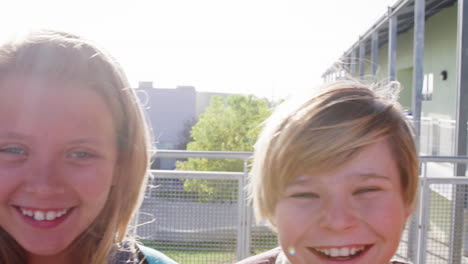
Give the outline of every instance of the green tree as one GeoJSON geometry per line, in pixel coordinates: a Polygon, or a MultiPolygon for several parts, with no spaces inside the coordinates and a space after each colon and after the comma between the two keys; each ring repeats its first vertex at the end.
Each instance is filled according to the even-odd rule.
{"type": "MultiPolygon", "coordinates": [[[[210,104],[205,111],[200,117],[199,121],[192,127],[191,134],[193,141],[187,144],[187,150],[212,151],[253,151],[253,146],[261,129],[261,123],[271,114],[271,110],[267,101],[263,99],[259,99],[254,96],[233,95],[228,97],[215,96],[211,99],[210,104]]],[[[234,198],[237,191],[235,181],[200,180],[196,179],[188,179],[184,181],[184,190],[192,192],[197,192],[202,200],[218,199],[229,200],[234,198]]],[[[219,159],[199,159],[191,158],[186,161],[179,161],[175,164],[178,170],[217,171],[243,171],[243,161],[239,160],[219,159]]]]}

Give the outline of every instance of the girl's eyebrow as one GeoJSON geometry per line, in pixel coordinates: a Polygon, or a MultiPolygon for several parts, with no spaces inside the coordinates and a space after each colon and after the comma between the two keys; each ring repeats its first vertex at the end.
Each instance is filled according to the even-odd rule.
{"type": "Polygon", "coordinates": [[[17,139],[23,139],[28,138],[28,137],[19,133],[10,131],[0,131],[0,138],[17,139]]]}
{"type": "Polygon", "coordinates": [[[106,143],[110,142],[109,140],[101,139],[94,137],[88,137],[86,138],[81,138],[75,139],[69,142],[70,146],[71,145],[90,144],[99,146],[106,145],[106,143]]]}
{"type": "Polygon", "coordinates": [[[79,144],[92,143],[94,144],[102,142],[96,138],[80,138],[78,139],[73,140],[69,143],[75,144],[79,144]]]}
{"type": "MultiPolygon", "coordinates": [[[[85,138],[81,138],[75,139],[69,142],[69,144],[73,145],[86,144],[91,144],[101,146],[101,145],[105,145],[106,141],[107,140],[102,140],[98,138],[94,137],[89,137],[85,138]]],[[[0,131],[0,138],[9,139],[16,139],[23,140],[29,138],[28,136],[16,132],[10,131],[0,131]]]]}

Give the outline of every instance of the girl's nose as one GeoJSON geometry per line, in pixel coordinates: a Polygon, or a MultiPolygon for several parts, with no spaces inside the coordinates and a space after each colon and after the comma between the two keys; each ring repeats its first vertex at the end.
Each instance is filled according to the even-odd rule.
{"type": "Polygon", "coordinates": [[[59,167],[58,162],[52,159],[48,160],[42,159],[41,160],[31,161],[31,166],[29,166],[26,179],[24,185],[24,191],[37,195],[42,196],[47,196],[60,194],[64,192],[64,187],[62,181],[59,167]]]}

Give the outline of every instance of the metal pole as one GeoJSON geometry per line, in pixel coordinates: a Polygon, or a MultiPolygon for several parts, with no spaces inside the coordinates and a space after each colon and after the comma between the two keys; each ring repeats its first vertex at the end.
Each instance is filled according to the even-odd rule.
{"type": "Polygon", "coordinates": [[[238,203],[238,212],[237,235],[237,245],[236,256],[238,261],[239,261],[247,257],[245,253],[245,232],[244,228],[245,226],[244,201],[243,203],[244,197],[244,192],[243,188],[245,187],[245,179],[244,177],[240,177],[238,181],[238,197],[237,195],[238,203]]]}
{"type": "MultiPolygon", "coordinates": [[[[458,26],[457,49],[457,95],[456,128],[455,147],[457,156],[467,156],[467,132],[468,110],[468,74],[466,74],[468,70],[468,3],[464,0],[458,0],[458,26]]],[[[456,176],[465,176],[466,164],[460,163],[456,168],[456,176]]]]}
{"type": "MultiPolygon", "coordinates": [[[[468,13],[468,5],[466,0],[458,0],[458,7],[457,42],[457,72],[456,76],[457,80],[457,101],[456,122],[455,151],[457,156],[467,156],[467,136],[468,106],[465,102],[468,102],[468,77],[466,73],[468,69],[468,27],[466,17],[468,13]]],[[[450,253],[451,263],[461,263],[461,259],[463,251],[463,239],[466,235],[464,228],[464,216],[466,192],[466,185],[457,185],[453,209],[454,220],[451,235],[451,251],[450,253]]],[[[454,176],[465,176],[466,172],[466,164],[459,163],[455,165],[454,176]]]]}
{"type": "Polygon", "coordinates": [[[420,147],[421,113],[422,99],[423,77],[424,46],[425,26],[425,0],[415,0],[414,30],[413,67],[413,85],[412,108],[413,121],[416,143],[419,152],[420,147]]]}
{"type": "Polygon", "coordinates": [[[364,40],[361,36],[360,38],[359,43],[359,73],[360,79],[363,79],[365,74],[365,55],[366,51],[365,46],[365,38],[364,40]]]}
{"type": "MultiPolygon", "coordinates": [[[[413,61],[413,85],[412,108],[413,123],[415,136],[415,141],[417,150],[419,153],[420,148],[421,104],[422,94],[423,76],[424,43],[425,4],[425,0],[415,0],[414,15],[414,26],[413,61]]],[[[421,231],[418,227],[413,225],[410,230],[409,236],[409,244],[419,245],[420,241],[420,237],[421,231]]],[[[424,251],[426,249],[416,246],[410,248],[409,256],[413,257],[416,256],[415,250],[424,251]]],[[[420,209],[416,210],[416,215],[421,222],[420,215],[420,209]]]]}
{"type": "Polygon", "coordinates": [[[251,209],[247,200],[247,196],[246,187],[248,183],[248,159],[245,159],[244,162],[244,182],[243,180],[244,185],[242,189],[244,200],[243,202],[244,206],[244,213],[245,219],[244,217],[245,232],[244,251],[245,257],[246,257],[250,256],[251,248],[251,232],[252,214],[251,209]]]}
{"type": "Polygon", "coordinates": [[[378,31],[377,29],[372,33],[371,42],[371,59],[372,75],[375,81],[376,79],[377,81],[377,75],[376,77],[377,72],[378,60],[378,31]]]}
{"type": "Polygon", "coordinates": [[[389,33],[388,54],[388,77],[389,81],[395,81],[396,79],[396,63],[397,41],[397,16],[393,14],[392,13],[392,8],[390,7],[388,8],[389,26],[389,33]]]}
{"type": "Polygon", "coordinates": [[[351,53],[351,74],[353,77],[356,76],[356,51],[354,47],[353,46],[351,53]]]}
{"type": "Polygon", "coordinates": [[[420,203],[420,209],[421,219],[420,223],[421,227],[419,249],[415,263],[419,263],[423,264],[426,263],[426,259],[427,251],[426,251],[428,235],[430,220],[429,222],[430,200],[430,193],[431,191],[429,187],[430,184],[425,177],[420,180],[420,185],[421,195],[420,195],[422,203],[420,203]]]}

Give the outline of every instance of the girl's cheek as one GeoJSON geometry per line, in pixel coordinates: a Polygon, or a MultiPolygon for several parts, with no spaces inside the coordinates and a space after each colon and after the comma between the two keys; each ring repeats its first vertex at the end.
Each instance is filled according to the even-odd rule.
{"type": "Polygon", "coordinates": [[[81,190],[86,196],[91,197],[97,196],[101,195],[103,190],[100,186],[110,186],[112,181],[113,168],[109,167],[89,166],[90,167],[76,168],[68,168],[63,174],[68,178],[66,181],[68,185],[73,186],[77,189],[81,190]]]}
{"type": "Polygon", "coordinates": [[[21,183],[23,178],[22,174],[23,175],[21,170],[17,168],[10,168],[6,169],[5,167],[0,164],[0,197],[7,195],[8,196],[9,195],[16,190],[17,190],[21,187],[21,183]]]}

